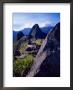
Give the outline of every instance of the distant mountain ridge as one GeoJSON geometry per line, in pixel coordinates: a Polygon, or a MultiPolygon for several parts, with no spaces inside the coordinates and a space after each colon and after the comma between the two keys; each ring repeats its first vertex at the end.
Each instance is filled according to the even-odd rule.
{"type": "MultiPolygon", "coordinates": [[[[48,26],[40,28],[42,32],[43,33],[47,34],[53,27],[54,26],[48,26]]],[[[19,30],[23,32],[23,34],[28,36],[30,33],[32,28],[25,28],[21,30],[19,30]]],[[[13,41],[16,41],[17,33],[20,31],[17,31],[13,30],[13,41]]]]}

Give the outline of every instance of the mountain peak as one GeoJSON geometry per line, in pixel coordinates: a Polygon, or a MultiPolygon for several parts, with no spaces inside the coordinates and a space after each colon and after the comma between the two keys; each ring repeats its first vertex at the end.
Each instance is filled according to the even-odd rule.
{"type": "Polygon", "coordinates": [[[40,25],[36,24],[32,27],[40,27],[38,26],[40,25]]]}
{"type": "Polygon", "coordinates": [[[42,31],[38,24],[35,24],[32,28],[30,34],[32,37],[37,38],[45,38],[46,34],[42,32],[42,31]]]}

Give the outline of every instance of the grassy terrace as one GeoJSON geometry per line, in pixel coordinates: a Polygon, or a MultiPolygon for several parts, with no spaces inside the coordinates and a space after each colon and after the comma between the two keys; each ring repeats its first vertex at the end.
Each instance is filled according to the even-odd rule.
{"type": "Polygon", "coordinates": [[[28,54],[25,58],[21,59],[19,59],[15,60],[14,65],[13,63],[13,68],[14,76],[23,76],[23,74],[29,70],[32,65],[34,60],[32,59],[34,58],[32,54],[28,54]]]}
{"type": "Polygon", "coordinates": [[[32,40],[32,43],[35,43],[37,45],[41,45],[43,40],[42,39],[38,39],[36,40],[32,40]]]}
{"type": "MultiPolygon", "coordinates": [[[[25,75],[25,77],[27,73],[31,67],[33,63],[34,59],[34,58],[36,55],[35,54],[35,50],[29,51],[26,51],[26,48],[27,50],[29,43],[28,45],[28,41],[25,42],[20,45],[19,51],[21,54],[21,56],[25,54],[26,52],[28,53],[24,56],[26,57],[18,58],[19,59],[16,58],[13,63],[13,75],[14,73],[13,77],[14,76],[20,77],[25,75]]],[[[35,46],[39,45],[40,47],[43,41],[42,39],[36,39],[38,40],[31,39],[31,44],[33,47],[33,42],[35,46]]],[[[37,51],[37,48],[36,49],[37,51]]]]}
{"type": "Polygon", "coordinates": [[[35,41],[36,45],[41,45],[42,44],[42,40],[40,39],[39,39],[35,41]]]}
{"type": "Polygon", "coordinates": [[[27,42],[24,44],[23,45],[19,50],[21,54],[24,53],[25,49],[26,50],[28,43],[27,42]]]}

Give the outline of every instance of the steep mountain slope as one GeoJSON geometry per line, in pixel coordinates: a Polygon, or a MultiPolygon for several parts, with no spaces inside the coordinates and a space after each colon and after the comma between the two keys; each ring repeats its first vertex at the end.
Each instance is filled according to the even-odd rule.
{"type": "Polygon", "coordinates": [[[37,55],[33,64],[33,65],[28,73],[27,77],[33,77],[31,76],[39,77],[37,76],[42,77],[56,77],[60,76],[60,23],[56,24],[56,26],[52,29],[53,30],[49,32],[42,44],[40,49],[39,50],[39,51],[37,55]]]}
{"type": "Polygon", "coordinates": [[[46,34],[45,33],[40,30],[42,29],[40,29],[38,24],[35,24],[32,28],[29,35],[34,38],[39,39],[37,38],[41,38],[41,39],[46,37],[46,34]]]}
{"type": "Polygon", "coordinates": [[[22,31],[19,31],[17,34],[17,40],[21,39],[24,35],[22,31]]]}

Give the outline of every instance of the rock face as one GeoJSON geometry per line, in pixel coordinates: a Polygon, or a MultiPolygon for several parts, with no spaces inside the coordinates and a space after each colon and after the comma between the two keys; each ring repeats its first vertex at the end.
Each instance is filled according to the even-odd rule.
{"type": "Polygon", "coordinates": [[[46,34],[41,31],[41,29],[40,29],[38,24],[35,24],[32,28],[29,35],[34,38],[37,38],[35,39],[41,38],[41,39],[46,37],[46,34]]]}
{"type": "Polygon", "coordinates": [[[53,30],[49,32],[42,44],[40,49],[39,50],[38,54],[37,55],[33,64],[33,65],[28,73],[27,77],[33,77],[31,76],[40,77],[59,77],[60,75],[60,23],[56,24],[56,26],[52,29],[53,30]]]}

